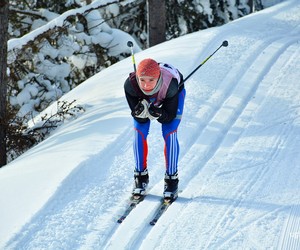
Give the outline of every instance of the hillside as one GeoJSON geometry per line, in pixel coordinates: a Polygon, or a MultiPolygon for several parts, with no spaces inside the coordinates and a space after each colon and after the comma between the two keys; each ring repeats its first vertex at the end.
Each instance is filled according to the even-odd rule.
{"type": "Polygon", "coordinates": [[[148,224],[158,204],[163,190],[164,165],[163,144],[160,125],[153,121],[148,139],[149,151],[150,194],[121,225],[115,222],[125,208],[132,187],[134,162],[132,147],[133,132],[132,122],[123,91],[123,84],[132,68],[131,58],[126,59],[97,74],[64,96],[63,100],[75,100],[86,108],[86,112],[78,118],[65,124],[54,132],[49,138],[0,170],[0,249],[212,249],[300,249],[300,202],[299,197],[300,181],[300,104],[300,1],[291,0],[240,19],[218,28],[212,28],[175,39],[136,54],[137,63],[147,57],[173,64],[186,76],[219,46],[226,39],[230,46],[223,47],[186,82],[187,93],[183,118],[178,132],[181,149],[179,165],[180,191],[179,198],[168,210],[154,228],[148,224]]]}

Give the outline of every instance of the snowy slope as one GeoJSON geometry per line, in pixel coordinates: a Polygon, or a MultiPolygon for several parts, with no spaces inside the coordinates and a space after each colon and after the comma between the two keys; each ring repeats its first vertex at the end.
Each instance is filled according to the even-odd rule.
{"type": "Polygon", "coordinates": [[[152,123],[149,138],[149,148],[150,194],[120,226],[115,221],[125,208],[133,181],[132,122],[123,92],[123,83],[133,67],[129,58],[99,73],[66,95],[63,99],[74,100],[86,106],[87,110],[81,117],[64,125],[45,141],[0,170],[0,249],[206,249],[300,249],[300,200],[299,196],[300,156],[300,0],[291,0],[217,28],[205,30],[164,43],[135,55],[137,62],[148,56],[177,66],[186,75],[190,72],[219,46],[223,40],[228,40],[230,46],[220,49],[186,84],[187,93],[184,115],[179,132],[181,148],[179,171],[181,195],[153,228],[148,223],[162,194],[164,169],[163,142],[158,122],[152,123]]]}

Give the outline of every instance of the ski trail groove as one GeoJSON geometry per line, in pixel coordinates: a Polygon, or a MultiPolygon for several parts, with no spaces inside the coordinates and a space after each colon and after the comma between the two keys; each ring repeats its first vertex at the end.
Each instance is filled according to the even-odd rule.
{"type": "MultiPolygon", "coordinates": [[[[237,76],[241,77],[244,73],[243,69],[243,65],[239,65],[237,69],[233,70],[228,74],[224,80],[221,85],[224,90],[225,95],[220,96],[216,97],[214,95],[213,99],[217,99],[218,103],[214,109],[208,110],[208,114],[206,114],[207,119],[204,128],[208,127],[219,109],[224,105],[225,100],[231,95],[235,88],[232,88],[232,83],[237,76]]],[[[140,224],[141,229],[139,231],[135,236],[136,240],[134,240],[129,243],[130,247],[138,248],[145,236],[149,233],[149,229],[148,224],[146,219],[145,222],[140,224]]],[[[267,47],[268,42],[257,42],[256,46],[253,47],[256,49],[249,49],[248,52],[243,56],[247,58],[247,60],[243,60],[248,63],[255,60],[255,55],[254,51],[256,51],[258,47],[262,52],[264,48],[267,47]]],[[[181,155],[182,159],[189,151],[184,149],[181,155]]],[[[193,145],[197,139],[197,138],[201,137],[202,132],[200,132],[198,137],[194,138],[193,142],[190,144],[193,145]]],[[[110,248],[111,240],[105,245],[107,245],[105,249],[114,249],[110,248]]],[[[117,229],[115,233],[119,233],[120,235],[126,232],[117,229]]],[[[133,210],[132,214],[138,213],[136,210],[143,204],[140,204],[138,208],[136,208],[134,212],[133,210]]],[[[118,227],[123,227],[123,224],[127,223],[128,217],[120,226],[118,227]]],[[[201,125],[194,130],[198,130],[202,131],[201,127],[201,125]]],[[[151,211],[153,212],[155,209],[155,204],[151,211]]],[[[117,239],[117,236],[112,235],[112,237],[117,239]]],[[[216,148],[210,150],[213,152],[216,148]]],[[[147,198],[146,200],[142,203],[146,203],[147,198]]],[[[184,176],[181,178],[186,179],[184,176]]],[[[126,240],[123,242],[126,243],[126,240]]],[[[134,223],[138,223],[137,221],[134,223]]],[[[189,148],[190,146],[186,147],[189,148]]]]}
{"type": "MultiPolygon", "coordinates": [[[[259,83],[266,74],[272,65],[272,61],[277,59],[287,45],[282,47],[274,41],[278,40],[280,41],[281,36],[268,39],[273,42],[273,46],[268,46],[268,42],[259,43],[248,51],[246,55],[249,59],[244,61],[253,63],[248,72],[243,72],[243,67],[241,66],[229,73],[224,80],[224,85],[222,84],[226,94],[218,98],[218,105],[216,105],[214,109],[210,110],[210,114],[207,117],[206,123],[203,130],[199,127],[202,131],[196,139],[195,137],[191,144],[192,148],[197,146],[196,142],[201,141],[205,138],[214,138],[207,144],[212,145],[207,150],[205,156],[202,160],[202,165],[209,161],[217,151],[229,130],[242,112],[260,84],[259,83]],[[223,129],[214,133],[215,125],[220,121],[224,124],[223,129]],[[248,82],[249,76],[253,72],[257,73],[257,70],[259,73],[257,78],[248,82]],[[241,80],[233,89],[231,85],[233,80],[237,78],[237,74],[241,80]],[[264,53],[270,53],[274,55],[267,60],[264,59],[264,58],[264,53]],[[241,97],[236,99],[235,92],[238,91],[245,94],[241,97]],[[232,112],[234,106],[239,106],[239,108],[232,112]],[[223,117],[225,112],[227,118],[224,122],[223,117]],[[255,58],[260,53],[260,57],[257,59],[255,58]],[[258,66],[260,61],[263,65],[258,66]]],[[[135,239],[131,238],[129,242],[124,242],[125,248],[139,248],[143,243],[150,231],[147,220],[144,221],[140,222],[137,230],[138,232],[134,235],[135,239]]],[[[113,238],[118,238],[118,235],[125,233],[125,230],[119,230],[114,233],[113,238]]],[[[154,203],[153,208],[148,211],[148,215],[144,215],[145,218],[149,218],[149,212],[150,214],[154,211],[155,205],[154,203]]],[[[189,146],[184,150],[183,155],[189,154],[193,150],[186,150],[191,147],[189,146]]],[[[250,182],[248,189],[254,184],[250,182]]],[[[193,173],[197,170],[195,165],[193,173]]],[[[137,214],[137,210],[132,213],[137,214]]],[[[149,206],[146,201],[143,202],[149,206]]],[[[109,250],[114,248],[105,248],[109,250]]],[[[183,175],[182,179],[186,179],[183,175]]],[[[120,225],[121,228],[124,225],[120,225]]]]}
{"type": "Polygon", "coordinates": [[[300,216],[299,218],[300,212],[300,204],[296,204],[298,205],[293,205],[290,209],[289,217],[285,226],[285,231],[281,240],[280,245],[279,247],[278,245],[278,249],[300,249],[300,229],[299,231],[300,225],[300,216]]]}
{"type": "MultiPolygon", "coordinates": [[[[271,162],[275,162],[275,160],[279,154],[281,149],[285,147],[285,141],[281,138],[288,138],[292,136],[291,132],[292,128],[288,125],[286,126],[281,126],[279,129],[276,140],[274,143],[273,150],[269,153],[270,155],[264,162],[269,165],[269,167],[264,167],[259,171],[262,172],[253,176],[252,175],[249,183],[243,184],[250,188],[243,188],[245,192],[241,191],[237,196],[238,201],[240,198],[240,202],[232,207],[231,210],[227,210],[225,215],[222,218],[222,220],[227,222],[219,225],[219,230],[222,230],[224,237],[214,244],[206,246],[209,248],[220,248],[222,247],[238,234],[246,227],[261,220],[266,217],[271,215],[273,213],[275,214],[280,211],[284,211],[287,209],[286,206],[278,206],[274,205],[270,207],[270,209],[263,213],[255,219],[250,219],[237,228],[235,230],[231,226],[231,231],[226,235],[224,232],[224,228],[228,228],[234,223],[230,219],[230,215],[234,213],[236,207],[243,207],[244,197],[250,193],[256,183],[268,183],[268,176],[271,176],[271,172],[276,170],[270,167],[272,166],[271,162]],[[266,181],[261,181],[263,177],[266,181]],[[266,178],[263,176],[267,176],[266,178]]],[[[277,70],[282,67],[288,67],[288,65],[285,65],[290,58],[297,55],[297,45],[296,41],[292,39],[285,44],[290,47],[283,46],[284,51],[281,55],[285,54],[286,61],[281,61],[282,65],[276,65],[276,62],[274,63],[277,70]],[[295,43],[293,44],[290,46],[291,43],[295,43]]],[[[263,203],[258,203],[255,209],[258,210],[263,210],[263,203]]],[[[217,231],[215,231],[215,235],[211,237],[211,240],[216,237],[217,231]]],[[[290,233],[287,233],[288,237],[290,238],[290,233]]],[[[269,187],[264,186],[266,190],[269,187]]],[[[265,84],[269,84],[268,80],[265,84]]],[[[282,42],[281,39],[278,43],[282,42]]],[[[285,249],[290,249],[286,247],[285,249]]]]}
{"type": "MultiPolygon", "coordinates": [[[[235,117],[238,117],[242,112],[244,108],[247,104],[251,97],[255,92],[261,80],[268,71],[272,65],[272,62],[276,60],[290,44],[296,42],[297,38],[288,41],[284,38],[274,42],[265,50],[265,54],[272,54],[267,61],[263,59],[262,60],[263,54],[257,58],[256,64],[261,64],[258,62],[262,61],[262,65],[261,73],[256,75],[260,76],[252,82],[253,86],[248,93],[246,93],[243,103],[241,103],[241,107],[238,113],[235,117]]],[[[215,233],[210,238],[206,247],[208,249],[216,247],[220,247],[220,245],[216,245],[213,243],[215,238],[218,231],[224,229],[228,223],[226,220],[230,218],[229,214],[232,214],[236,207],[238,207],[240,203],[243,199],[242,198],[246,193],[250,191],[251,187],[268,171],[268,168],[262,168],[251,178],[249,183],[241,185],[242,189],[238,193],[236,196],[237,203],[232,204],[231,208],[227,210],[222,218],[216,227],[215,233]]],[[[273,158],[277,154],[277,150],[275,150],[270,157],[273,158]]],[[[250,73],[252,69],[255,71],[259,69],[254,68],[250,68],[250,73]]],[[[281,143],[280,142],[280,135],[278,138],[277,144],[281,143]]],[[[246,74],[244,78],[251,79],[246,74]]],[[[219,147],[222,143],[220,140],[219,147]]],[[[279,146],[274,147],[278,148],[279,146]]],[[[240,80],[243,81],[243,79],[240,80]]]]}
{"type": "MultiPolygon", "coordinates": [[[[114,180],[114,176],[103,185],[99,186],[98,183],[99,179],[104,178],[112,171],[114,159],[111,158],[112,149],[116,147],[127,148],[128,138],[131,136],[126,128],[112,144],[107,146],[101,153],[90,158],[84,162],[71,174],[63,182],[57,191],[47,203],[20,231],[16,236],[9,241],[7,247],[14,246],[19,250],[23,247],[32,248],[37,245],[51,245],[49,241],[55,239],[51,249],[55,249],[57,243],[58,249],[63,246],[67,248],[71,246],[77,248],[74,238],[76,238],[78,243],[84,240],[91,232],[95,232],[94,228],[88,229],[95,219],[99,219],[105,221],[98,213],[101,209],[106,210],[110,208],[110,206],[114,206],[114,196],[109,195],[110,190],[109,186],[114,180]],[[111,162],[111,166],[104,172],[99,166],[103,161],[107,163],[111,162]],[[100,190],[103,195],[99,195],[100,190]],[[84,230],[85,234],[81,234],[84,230]]],[[[102,232],[102,235],[106,235],[106,232],[102,232]]]]}
{"type": "MultiPolygon", "coordinates": [[[[253,87],[244,91],[239,90],[244,86],[240,86],[249,84],[246,82],[241,82],[241,81],[232,88],[232,83],[236,79],[246,79],[247,72],[245,73],[243,69],[245,65],[240,65],[228,73],[221,85],[224,94],[217,94],[211,98],[218,101],[212,109],[206,109],[206,120],[199,126],[194,129],[196,130],[200,130],[199,136],[193,139],[190,144],[183,151],[183,155],[189,154],[192,151],[187,149],[191,146],[195,146],[197,142],[211,134],[210,132],[214,129],[214,124],[216,124],[219,118],[225,125],[223,130],[219,131],[210,145],[216,145],[210,147],[202,161],[204,165],[217,152],[228,132],[234,123],[242,112],[256,90],[260,81],[268,71],[269,64],[263,68],[259,76],[254,82],[253,87]],[[244,94],[240,101],[241,107],[236,112],[228,113],[229,120],[222,121],[221,113],[236,104],[235,92],[242,91],[244,94]]],[[[129,232],[126,232],[130,224],[135,223],[135,229],[131,237],[127,237],[123,243],[125,249],[138,248],[143,245],[143,243],[153,228],[148,226],[148,222],[158,203],[147,199],[133,211],[130,218],[128,217],[121,225],[113,226],[109,233],[111,240],[110,238],[100,246],[105,246],[105,249],[114,249],[111,239],[122,239],[129,232]],[[139,218],[138,214],[142,220],[132,218],[136,217],[139,218]]],[[[259,53],[262,55],[267,51],[269,43],[278,40],[281,36],[272,37],[264,42],[258,42],[247,51],[243,56],[246,58],[245,63],[254,65],[257,61],[256,57],[259,53]]],[[[195,173],[197,169],[195,165],[194,169],[195,173]]],[[[276,55],[272,58],[276,60],[276,55]]],[[[250,183],[248,187],[252,187],[250,183]]],[[[249,70],[255,70],[255,66],[254,69],[249,70]]]]}
{"type": "MultiPolygon", "coordinates": [[[[224,129],[220,131],[216,137],[208,144],[217,146],[211,147],[208,151],[204,160],[202,160],[203,163],[208,162],[214,155],[218,150],[228,132],[234,123],[239,117],[256,91],[260,83],[263,78],[268,72],[272,66],[274,61],[278,58],[289,45],[297,40],[297,38],[288,41],[284,38],[273,41],[272,45],[267,47],[266,49],[259,51],[260,55],[257,60],[255,60],[249,70],[244,75],[239,82],[236,87],[240,93],[244,93],[237,105],[236,106],[240,107],[235,111],[227,112],[223,112],[226,107],[232,107],[231,101],[234,100],[233,104],[237,104],[234,98],[234,93],[224,102],[222,107],[217,112],[214,117],[203,131],[203,135],[197,138],[199,141],[205,134],[210,132],[209,129],[213,130],[213,125],[219,118],[222,114],[226,113],[228,118],[225,122],[225,126],[223,126],[224,129]],[[253,79],[250,76],[252,71],[260,72],[257,78],[253,79]],[[264,58],[264,54],[272,54],[266,59],[264,58]],[[239,88],[245,89],[244,91],[239,88]],[[252,79],[249,82],[248,79],[252,79]],[[280,43],[285,42],[282,44],[280,43]]],[[[245,192],[249,191],[259,178],[261,178],[268,170],[268,168],[262,168],[260,172],[258,172],[242,190],[239,190],[238,195],[241,199],[245,192]]],[[[178,210],[183,211],[184,204],[178,205],[177,203],[178,210]]],[[[235,204],[233,204],[233,208],[239,205],[239,201],[235,204]]],[[[276,155],[276,151],[274,151],[272,155],[276,155]]],[[[140,246],[137,243],[136,247],[140,246]]],[[[221,223],[217,226],[220,227],[221,223]]],[[[279,139],[277,143],[280,143],[279,139]]],[[[145,238],[147,235],[145,233],[145,238]]],[[[195,141],[193,145],[195,145],[195,141]]]]}
{"type": "MultiPolygon", "coordinates": [[[[218,219],[219,223],[215,227],[215,231],[211,235],[210,239],[207,244],[206,249],[220,248],[238,233],[245,227],[253,223],[269,214],[277,212],[286,208],[284,206],[275,209],[271,211],[267,211],[262,215],[254,220],[254,218],[242,224],[236,229],[231,229],[229,233],[225,235],[224,230],[225,228],[229,228],[234,219],[232,219],[231,215],[234,214],[236,209],[242,206],[246,197],[252,190],[255,186],[255,184],[260,182],[260,181],[266,174],[266,173],[270,171],[270,167],[265,166],[265,162],[268,162],[275,158],[279,151],[278,150],[280,147],[281,142],[280,137],[283,133],[283,132],[279,134],[275,143],[274,149],[271,153],[269,158],[263,163],[261,165],[255,173],[249,179],[249,181],[240,183],[239,187],[236,188],[236,192],[233,192],[232,195],[235,201],[230,204],[226,211],[222,211],[222,218],[218,219]],[[222,231],[224,236],[216,242],[218,231],[222,231]]],[[[259,209],[259,207],[256,208],[259,209]]]]}

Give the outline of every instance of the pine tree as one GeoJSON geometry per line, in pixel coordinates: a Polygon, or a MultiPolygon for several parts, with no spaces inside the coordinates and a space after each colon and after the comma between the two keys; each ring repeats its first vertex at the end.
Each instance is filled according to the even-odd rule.
{"type": "Polygon", "coordinates": [[[0,61],[1,59],[0,66],[0,167],[6,165],[6,127],[7,129],[6,122],[6,116],[7,84],[7,42],[8,20],[8,8],[9,4],[8,0],[2,0],[0,3],[0,34],[1,32],[0,41],[0,61]]]}
{"type": "Polygon", "coordinates": [[[159,0],[161,1],[153,0],[148,0],[148,31],[149,33],[148,38],[148,43],[149,47],[164,42],[166,39],[166,11],[165,0],[159,0]]]}

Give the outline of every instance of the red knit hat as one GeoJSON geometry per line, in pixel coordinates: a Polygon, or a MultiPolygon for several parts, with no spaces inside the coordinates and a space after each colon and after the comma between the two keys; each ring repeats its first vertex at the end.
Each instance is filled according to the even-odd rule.
{"type": "Polygon", "coordinates": [[[160,74],[160,68],[158,64],[155,60],[148,58],[141,61],[138,66],[137,71],[136,73],[137,77],[148,76],[150,77],[159,78],[160,74]]]}

